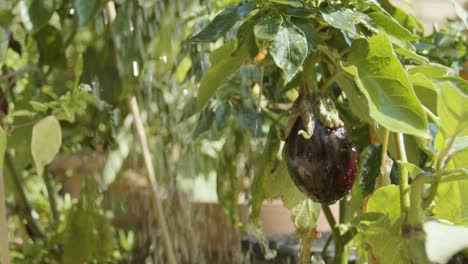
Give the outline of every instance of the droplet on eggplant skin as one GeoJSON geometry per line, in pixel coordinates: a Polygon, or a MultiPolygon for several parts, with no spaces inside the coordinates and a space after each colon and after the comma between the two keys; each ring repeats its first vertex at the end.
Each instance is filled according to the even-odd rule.
{"type": "Polygon", "coordinates": [[[293,180],[300,190],[314,201],[324,204],[330,204],[334,203],[345,196],[351,189],[356,176],[357,164],[357,155],[352,143],[343,127],[332,129],[325,126],[319,121],[316,121],[313,136],[309,139],[305,139],[302,135],[298,135],[298,131],[305,129],[302,119],[298,118],[289,135],[286,141],[285,147],[287,164],[289,172],[293,180]]]}

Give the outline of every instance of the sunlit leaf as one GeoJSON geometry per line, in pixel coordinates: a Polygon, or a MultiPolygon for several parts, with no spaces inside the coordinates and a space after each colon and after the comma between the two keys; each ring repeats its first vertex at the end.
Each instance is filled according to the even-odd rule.
{"type": "Polygon", "coordinates": [[[302,3],[300,1],[296,0],[268,0],[269,2],[276,3],[280,4],[285,5],[296,7],[302,7],[302,3]]]}
{"type": "Polygon", "coordinates": [[[356,30],[356,25],[364,21],[369,20],[369,18],[366,14],[356,11],[349,9],[340,10],[329,13],[322,13],[324,20],[337,29],[346,31],[356,36],[358,35],[357,28],[356,30]]]}
{"type": "Polygon", "coordinates": [[[386,35],[376,35],[367,40],[360,39],[353,42],[351,53],[351,62],[357,67],[348,67],[348,72],[354,75],[359,88],[368,100],[371,117],[383,126],[393,131],[429,138],[427,121],[425,112],[416,96],[406,73],[404,69],[398,60],[394,55],[391,43],[386,35]]]}

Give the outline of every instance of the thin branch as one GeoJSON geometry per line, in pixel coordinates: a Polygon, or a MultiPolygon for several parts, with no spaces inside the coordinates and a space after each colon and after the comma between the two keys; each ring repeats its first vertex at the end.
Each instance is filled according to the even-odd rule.
{"type": "Polygon", "coordinates": [[[46,171],[44,174],[44,180],[46,187],[48,195],[49,205],[50,203],[51,211],[56,225],[59,222],[60,218],[59,211],[58,211],[56,199],[54,189],[52,185],[52,181],[51,177],[50,172],[46,171]]]}
{"type": "Polygon", "coordinates": [[[8,241],[8,228],[6,210],[5,195],[5,191],[3,177],[3,168],[0,168],[0,263],[10,264],[8,241]]]}
{"type": "Polygon", "coordinates": [[[8,72],[7,74],[0,76],[0,81],[6,80],[9,78],[20,75],[24,73],[33,71],[39,73],[42,79],[42,73],[38,67],[30,65],[28,65],[20,68],[14,71],[8,72]]]}
{"type": "Polygon", "coordinates": [[[426,107],[423,104],[422,106],[427,116],[439,127],[440,127],[440,122],[439,118],[426,107]]]}

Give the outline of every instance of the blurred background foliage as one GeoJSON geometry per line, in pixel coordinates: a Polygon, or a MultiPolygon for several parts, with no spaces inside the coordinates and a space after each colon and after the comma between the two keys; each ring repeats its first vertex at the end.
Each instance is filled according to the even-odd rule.
{"type": "MultiPolygon", "coordinates": [[[[263,158],[263,150],[268,136],[279,140],[279,135],[266,135],[272,124],[287,123],[287,103],[298,95],[288,89],[295,85],[294,80],[288,86],[276,66],[266,60],[262,70],[253,63],[244,66],[225,83],[212,102],[199,113],[195,96],[203,72],[226,53],[219,47],[235,38],[235,31],[213,43],[205,44],[188,42],[191,33],[200,31],[219,10],[239,1],[229,0],[159,0],[117,0],[113,2],[81,0],[13,0],[0,2],[0,117],[8,136],[5,170],[8,221],[12,263],[140,263],[150,255],[150,248],[134,222],[128,225],[120,224],[128,209],[129,190],[141,186],[143,162],[140,149],[132,134],[132,118],[128,113],[127,99],[134,94],[140,103],[158,180],[168,198],[176,190],[199,199],[219,200],[229,220],[241,227],[237,204],[240,194],[246,195],[256,169],[253,164],[263,158]],[[55,115],[61,124],[63,140],[60,155],[46,170],[44,177],[37,176],[30,150],[32,128],[36,122],[48,115],[55,115]]],[[[460,69],[467,60],[466,28],[456,20],[448,26],[438,29],[418,46],[420,53],[442,64],[460,69]]]]}

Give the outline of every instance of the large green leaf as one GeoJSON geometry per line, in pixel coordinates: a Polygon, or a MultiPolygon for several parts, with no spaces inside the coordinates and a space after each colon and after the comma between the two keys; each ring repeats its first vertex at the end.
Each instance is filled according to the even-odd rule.
{"type": "Polygon", "coordinates": [[[306,37],[304,33],[297,27],[293,25],[289,24],[285,24],[281,26],[281,27],[270,46],[270,53],[277,66],[284,70],[286,74],[286,79],[290,80],[294,77],[307,56],[308,50],[308,45],[306,37]]]}
{"type": "Polygon", "coordinates": [[[425,112],[412,87],[406,72],[394,54],[391,43],[386,35],[376,35],[367,40],[359,39],[353,42],[351,52],[350,61],[356,67],[347,67],[348,72],[354,75],[357,85],[368,100],[371,117],[381,125],[393,131],[422,137],[429,138],[427,121],[425,112]]]}
{"type": "Polygon", "coordinates": [[[417,73],[410,75],[410,79],[413,86],[415,92],[418,98],[424,106],[428,108],[432,113],[437,113],[437,89],[431,80],[425,75],[421,73],[417,73]]]}
{"type": "Polygon", "coordinates": [[[101,0],[91,0],[93,1],[85,0],[75,0],[74,3],[74,7],[78,16],[79,26],[84,26],[95,16],[98,11],[101,4],[101,0]]]}
{"type": "Polygon", "coordinates": [[[281,15],[277,14],[267,14],[269,15],[262,16],[257,23],[254,28],[254,33],[256,38],[260,40],[270,41],[274,41],[275,36],[279,30],[282,23],[283,23],[283,19],[281,15]]]}
{"type": "Polygon", "coordinates": [[[42,27],[38,32],[33,35],[37,43],[39,51],[39,62],[41,65],[45,65],[61,67],[65,67],[66,65],[65,48],[63,42],[62,35],[58,29],[50,25],[45,25],[47,26],[42,27]]]}
{"type": "Polygon", "coordinates": [[[417,66],[409,68],[407,72],[413,75],[418,73],[422,74],[428,78],[435,78],[453,76],[455,71],[451,68],[439,64],[429,63],[431,64],[417,66]]]}
{"type": "Polygon", "coordinates": [[[463,180],[459,181],[441,182],[438,188],[436,195],[434,199],[435,204],[432,212],[435,217],[439,219],[444,219],[453,222],[459,222],[464,219],[466,220],[468,217],[468,196],[466,193],[468,186],[468,180],[463,180]]]}
{"type": "Polygon", "coordinates": [[[426,234],[426,241],[425,246],[427,254],[430,260],[436,263],[447,263],[453,255],[464,249],[468,247],[468,228],[463,226],[458,226],[440,222],[434,221],[429,221],[424,223],[424,230],[426,234]]]}
{"type": "MultiPolygon", "coordinates": [[[[387,12],[404,27],[410,31],[411,33],[419,35],[423,33],[423,27],[414,16],[409,14],[402,9],[391,4],[389,0],[377,0],[377,2],[381,5],[377,8],[382,8],[387,12]]],[[[376,8],[377,5],[374,5],[373,8],[376,8]]]]}
{"type": "Polygon", "coordinates": [[[225,34],[238,22],[245,18],[256,6],[255,2],[251,1],[253,2],[249,2],[235,6],[228,7],[214,18],[201,32],[192,37],[192,41],[199,42],[206,42],[213,41],[217,39],[225,34]]]}
{"type": "Polygon", "coordinates": [[[19,5],[21,10],[20,12],[23,24],[27,30],[33,32],[33,33],[37,31],[47,24],[49,20],[55,11],[55,10],[59,8],[63,0],[22,0],[19,5]]]}
{"type": "Polygon", "coordinates": [[[322,13],[324,20],[337,29],[347,31],[357,37],[358,33],[356,27],[357,24],[370,20],[366,14],[356,11],[349,9],[340,10],[329,13],[322,13]]]}

